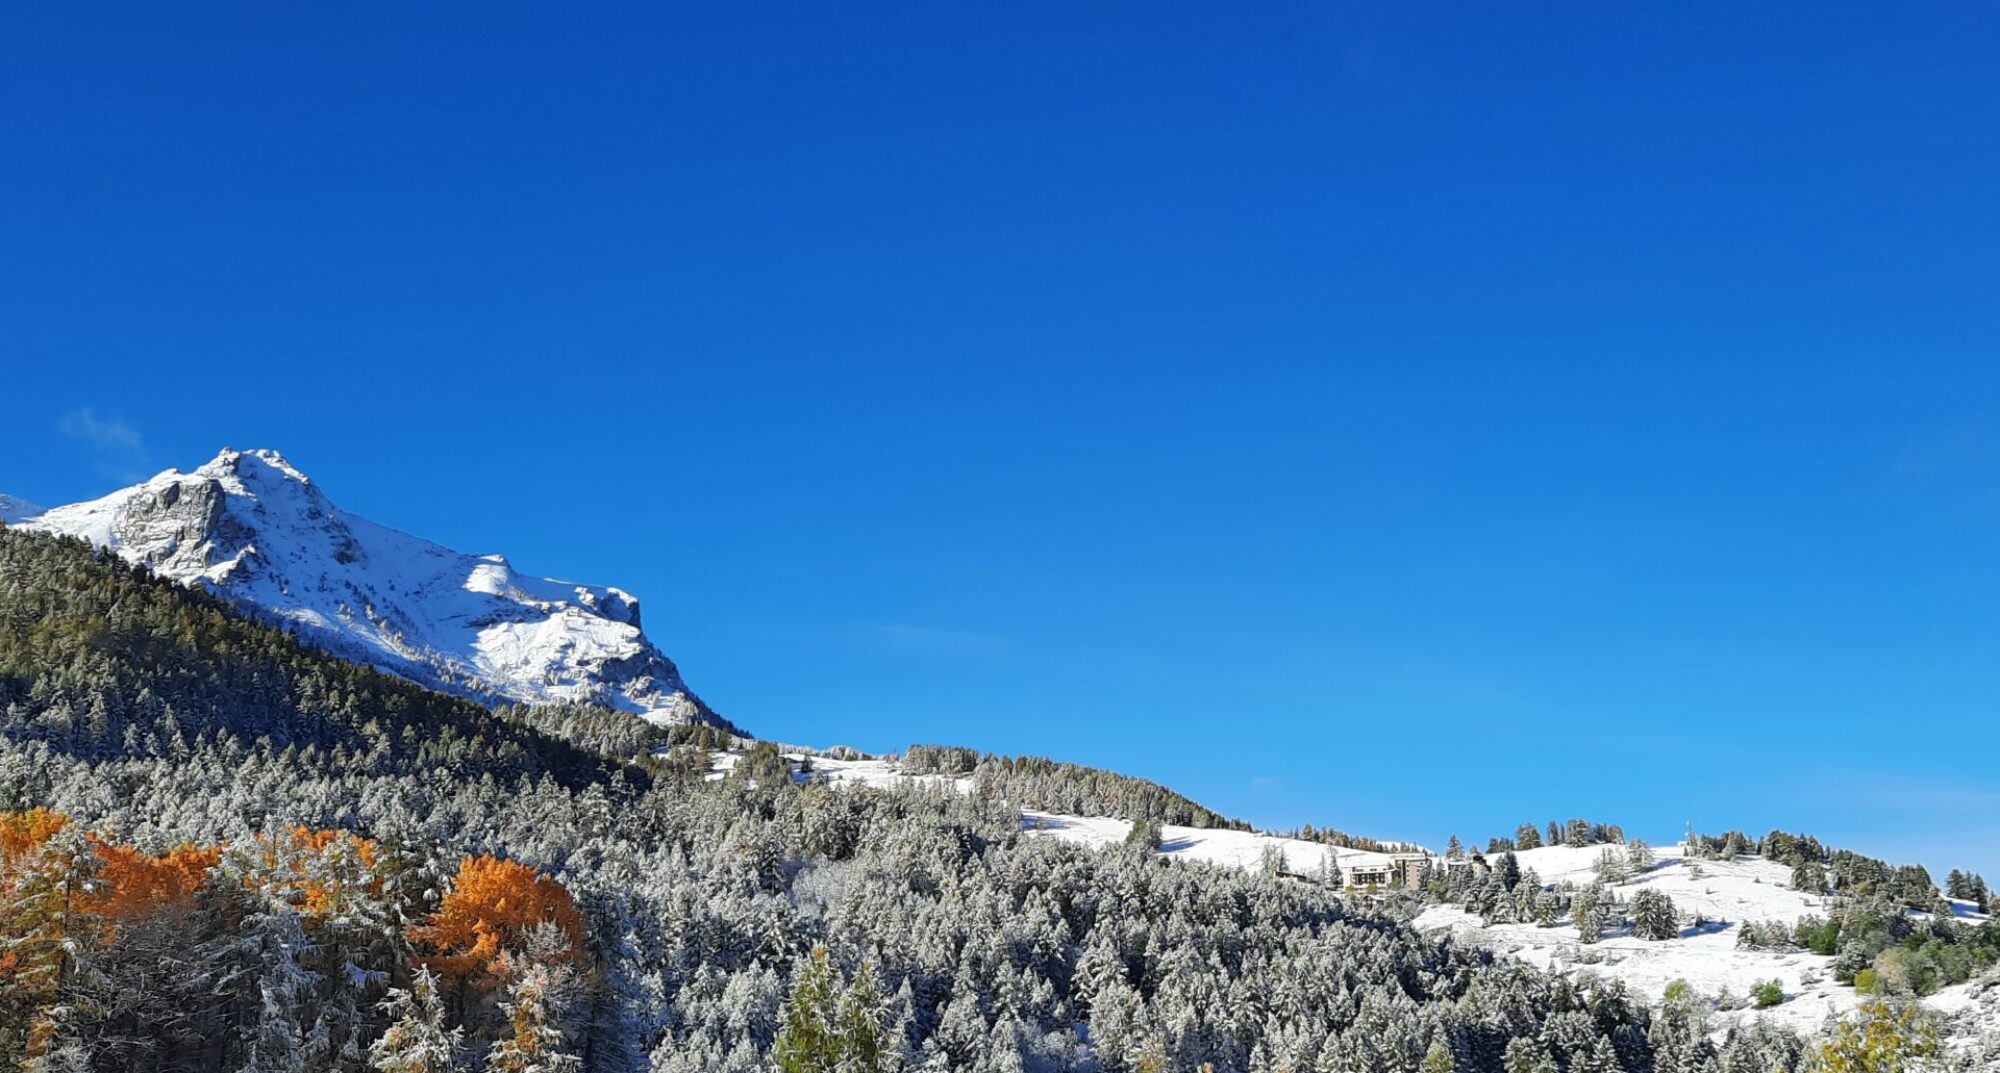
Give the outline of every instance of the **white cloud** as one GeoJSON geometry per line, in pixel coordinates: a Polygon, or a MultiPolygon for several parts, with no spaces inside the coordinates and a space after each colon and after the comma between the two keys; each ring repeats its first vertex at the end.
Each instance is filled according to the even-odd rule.
{"type": "Polygon", "coordinates": [[[65,414],[58,423],[58,429],[64,436],[88,444],[95,454],[97,469],[117,480],[131,481],[143,478],[147,455],[142,436],[132,425],[120,418],[100,418],[91,407],[83,407],[65,414]]]}

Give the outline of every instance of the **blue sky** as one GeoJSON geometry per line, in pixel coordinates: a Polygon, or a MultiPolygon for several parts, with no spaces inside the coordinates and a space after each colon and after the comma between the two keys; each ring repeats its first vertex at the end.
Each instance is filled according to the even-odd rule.
{"type": "Polygon", "coordinates": [[[1242,11],[1154,5],[470,7],[18,9],[0,78],[0,490],[63,503],[230,445],[280,448],[350,509],[470,551],[504,550],[523,569],[625,586],[641,595],[651,631],[713,705],[767,737],[888,749],[919,739],[1058,756],[1157,778],[1234,815],[1442,842],[1580,814],[1668,838],[1682,826],[1805,829],[1839,845],[2000,873],[2000,577],[1999,136],[1990,8],[1827,5],[1373,9],[1320,4],[1242,11]]]}

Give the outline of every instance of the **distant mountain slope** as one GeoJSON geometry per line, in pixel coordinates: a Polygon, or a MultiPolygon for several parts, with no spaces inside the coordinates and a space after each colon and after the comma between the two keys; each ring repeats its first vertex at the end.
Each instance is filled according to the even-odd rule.
{"type": "Polygon", "coordinates": [[[42,513],[42,508],[30,502],[4,494],[0,494],[0,524],[14,524],[42,513]]]}
{"type": "Polygon", "coordinates": [[[544,703],[584,702],[632,713],[658,724],[727,724],[687,687],[674,664],[641,631],[638,601],[622,590],[523,575],[498,555],[465,555],[338,509],[312,480],[274,452],[225,450],[190,474],[172,470],[99,499],[34,513],[23,503],[15,520],[25,528],[80,536],[177,581],[199,584],[265,612],[339,655],[371,664],[418,682],[481,699],[544,703]]]}
{"type": "MultiPolygon", "coordinates": [[[[525,708],[493,709],[334,657],[275,627],[240,616],[214,595],[151,575],[100,551],[42,534],[0,527],[0,738],[18,745],[31,742],[85,760],[183,757],[201,742],[243,749],[302,750],[336,758],[333,767],[360,775],[397,777],[447,768],[459,777],[534,778],[545,776],[579,787],[607,780],[621,766],[576,740],[596,736],[581,720],[632,722],[629,717],[594,709],[575,710],[578,733],[566,737],[532,725],[525,708]]],[[[23,771],[0,781],[18,792],[23,771]]]]}

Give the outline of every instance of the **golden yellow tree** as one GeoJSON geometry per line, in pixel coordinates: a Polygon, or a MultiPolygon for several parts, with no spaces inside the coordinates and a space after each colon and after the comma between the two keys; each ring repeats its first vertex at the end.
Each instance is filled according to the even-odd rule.
{"type": "Polygon", "coordinates": [[[1912,1073],[1923,1068],[1918,1062],[1940,1054],[1940,1044],[1935,1026],[1913,1005],[1894,1006],[1876,1000],[1863,1005],[1855,1018],[1842,1022],[1831,1039],[1821,1046],[1810,1068],[1817,1073],[1912,1073]]]}

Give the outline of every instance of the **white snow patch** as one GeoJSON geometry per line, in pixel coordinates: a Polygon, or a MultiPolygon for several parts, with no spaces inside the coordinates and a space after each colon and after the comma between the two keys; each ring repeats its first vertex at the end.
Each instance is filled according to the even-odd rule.
{"type": "MultiPolygon", "coordinates": [[[[1284,853],[1287,871],[1307,876],[1316,875],[1330,852],[1344,871],[1357,865],[1387,863],[1391,855],[1250,831],[1162,825],[1161,856],[1201,861],[1249,870],[1260,867],[1266,847],[1276,847],[1284,853]]],[[[1106,817],[1078,817],[1024,809],[1023,825],[1030,833],[1075,842],[1095,848],[1121,842],[1131,833],[1132,821],[1106,817]]]]}

